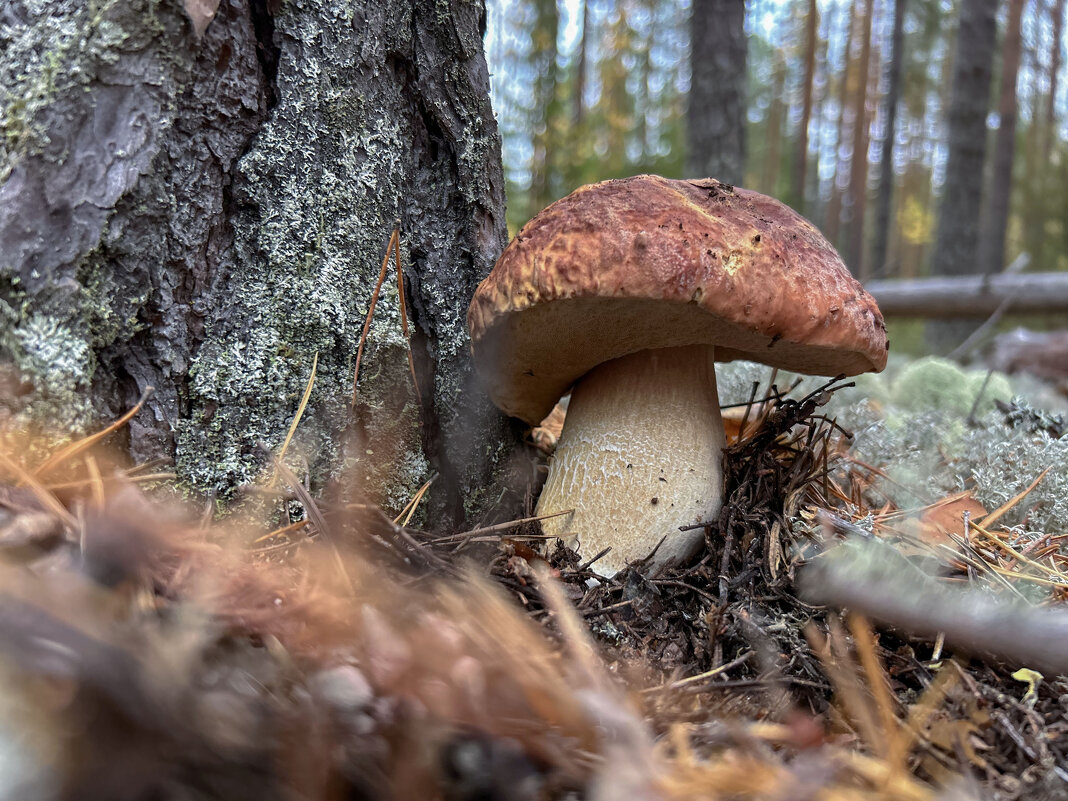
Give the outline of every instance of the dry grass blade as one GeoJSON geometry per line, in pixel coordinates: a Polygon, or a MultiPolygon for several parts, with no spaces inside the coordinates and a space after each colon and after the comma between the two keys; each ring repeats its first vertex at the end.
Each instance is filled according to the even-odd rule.
{"type": "Polygon", "coordinates": [[[64,462],[83,452],[123,426],[139,412],[153,391],[153,387],[149,386],[145,388],[137,404],[125,414],[113,423],[100,431],[68,445],[50,457],[32,472],[33,477],[41,478],[64,462]]]}
{"type": "MultiPolygon", "coordinates": [[[[282,462],[289,447],[308,404],[315,382],[317,373],[318,351],[314,355],[310,375],[300,402],[277,457],[277,462],[282,462]]],[[[276,469],[267,487],[274,487],[278,478],[278,473],[276,469]]]]}
{"type": "Polygon", "coordinates": [[[864,685],[860,678],[858,667],[849,651],[847,640],[843,629],[835,616],[829,616],[828,621],[828,634],[825,639],[812,623],[806,626],[804,632],[812,650],[819,658],[834,687],[848,720],[856,727],[862,739],[876,753],[886,753],[888,746],[884,735],[868,700],[864,685]]]}
{"type": "Polygon", "coordinates": [[[547,607],[551,612],[570,655],[573,659],[573,667],[577,669],[578,679],[584,686],[597,687],[602,683],[602,670],[597,660],[587,627],[566,598],[559,584],[553,577],[548,567],[540,564],[534,567],[537,578],[537,586],[547,607]]]}
{"type": "Polygon", "coordinates": [[[957,674],[955,670],[944,669],[939,672],[934,681],[912,707],[905,725],[897,730],[892,736],[887,762],[889,765],[903,764],[908,754],[914,746],[920,734],[957,680],[957,674]]]}
{"type": "MultiPolygon", "coordinates": [[[[855,648],[867,678],[867,682],[874,700],[884,738],[881,742],[884,747],[881,754],[885,759],[891,749],[887,738],[892,736],[897,727],[897,721],[892,698],[884,669],[878,657],[873,633],[867,621],[861,615],[851,614],[846,620],[853,637],[855,648]]],[[[892,770],[903,771],[904,765],[891,765],[892,770]]]]}
{"type": "Polygon", "coordinates": [[[362,358],[374,312],[387,271],[390,257],[393,249],[399,239],[399,231],[395,228],[389,240],[378,277],[371,298],[358,346],[354,369],[353,389],[350,408],[354,410],[356,405],[359,373],[362,358]]]}

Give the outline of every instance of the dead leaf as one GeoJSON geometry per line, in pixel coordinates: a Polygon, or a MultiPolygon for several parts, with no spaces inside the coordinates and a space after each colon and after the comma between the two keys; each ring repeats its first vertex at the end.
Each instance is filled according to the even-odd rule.
{"type": "Polygon", "coordinates": [[[953,542],[947,534],[951,533],[963,537],[964,533],[963,517],[965,513],[969,514],[971,520],[977,520],[986,515],[987,511],[979,501],[969,492],[963,492],[932,505],[923,512],[919,522],[919,535],[926,542],[933,545],[944,544],[952,546],[953,542]]]}

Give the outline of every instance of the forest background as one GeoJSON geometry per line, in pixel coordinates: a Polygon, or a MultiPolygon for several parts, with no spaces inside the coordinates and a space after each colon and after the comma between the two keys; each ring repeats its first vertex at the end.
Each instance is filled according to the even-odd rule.
{"type": "MultiPolygon", "coordinates": [[[[1065,0],[752,0],[744,5],[738,0],[488,0],[487,48],[495,108],[502,135],[511,234],[542,207],[588,182],[651,171],[669,177],[713,176],[764,192],[791,204],[821,228],[860,279],[998,272],[1025,253],[1029,272],[1068,271],[1068,96],[1065,63],[1065,0]]],[[[895,345],[923,349],[924,338],[906,333],[895,345]]]]}

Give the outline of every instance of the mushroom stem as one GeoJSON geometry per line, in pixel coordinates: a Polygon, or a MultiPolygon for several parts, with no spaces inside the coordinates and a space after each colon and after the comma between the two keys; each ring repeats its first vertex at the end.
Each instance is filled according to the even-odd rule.
{"type": "Polygon", "coordinates": [[[722,453],[725,440],[718,399],[712,346],[696,345],[637,352],[599,365],[580,380],[573,389],[563,429],[538,506],[538,515],[574,508],[574,513],[542,522],[545,533],[561,537],[587,559],[610,546],[612,550],[594,565],[597,572],[611,576],[630,562],[646,558],[663,539],[650,564],[653,573],[694,555],[704,538],[700,530],[680,532],[678,527],[714,519],[723,503],[722,453]]]}

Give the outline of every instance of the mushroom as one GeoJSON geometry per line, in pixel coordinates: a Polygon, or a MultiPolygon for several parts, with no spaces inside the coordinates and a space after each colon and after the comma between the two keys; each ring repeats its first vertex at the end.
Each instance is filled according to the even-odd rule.
{"type": "Polygon", "coordinates": [[[645,175],[586,186],[543,210],[520,231],[476,291],[468,313],[473,359],[493,401],[505,412],[536,426],[569,389],[572,393],[565,423],[538,506],[539,515],[573,509],[573,513],[542,521],[545,532],[566,539],[585,559],[612,548],[596,565],[607,576],[654,552],[648,567],[654,572],[692,557],[703,542],[702,530],[680,531],[680,527],[715,520],[723,501],[722,453],[724,438],[713,362],[746,359],[805,373],[830,376],[882,370],[889,349],[884,322],[876,305],[816,228],[794,211],[772,198],[713,180],[672,180],[645,175]]]}

